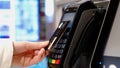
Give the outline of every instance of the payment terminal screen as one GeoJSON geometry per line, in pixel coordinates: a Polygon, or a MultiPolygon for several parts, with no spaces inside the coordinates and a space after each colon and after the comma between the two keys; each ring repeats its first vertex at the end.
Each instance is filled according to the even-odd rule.
{"type": "Polygon", "coordinates": [[[72,26],[72,24],[75,14],[74,12],[70,13],[65,13],[62,21],[71,21],[69,25],[67,26],[70,27],[72,26]]]}

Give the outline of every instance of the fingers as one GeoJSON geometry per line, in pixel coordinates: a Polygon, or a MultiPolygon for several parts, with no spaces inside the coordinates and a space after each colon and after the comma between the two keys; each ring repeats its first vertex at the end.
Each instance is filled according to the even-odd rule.
{"type": "Polygon", "coordinates": [[[36,64],[41,61],[42,61],[46,54],[45,53],[45,49],[44,49],[47,45],[48,47],[49,41],[45,41],[43,42],[15,42],[13,43],[14,49],[14,55],[19,55],[20,54],[21,56],[22,53],[26,53],[26,52],[29,53],[29,57],[27,54],[22,55],[22,57],[24,57],[23,61],[22,59],[23,65],[24,66],[29,66],[35,64],[36,64]],[[30,53],[27,51],[32,51],[34,52],[30,52],[30,53]]]}
{"type": "Polygon", "coordinates": [[[14,46],[13,44],[14,48],[14,55],[17,54],[30,50],[34,50],[43,48],[47,46],[48,46],[49,42],[50,41],[46,41],[42,42],[14,42],[14,46]]]}
{"type": "Polygon", "coordinates": [[[46,53],[44,54],[49,55],[50,52],[46,50],[46,53]]]}
{"type": "Polygon", "coordinates": [[[14,59],[14,65],[21,66],[30,66],[38,63],[44,59],[45,55],[45,49],[43,48],[39,49],[41,50],[36,50],[31,54],[32,53],[28,54],[20,55],[16,56],[16,59],[14,55],[14,57],[15,61],[14,59]]]}
{"type": "Polygon", "coordinates": [[[38,54],[39,59],[38,57],[39,62],[42,61],[42,60],[45,56],[45,49],[43,47],[38,54]]]}
{"type": "Polygon", "coordinates": [[[34,56],[33,59],[31,59],[30,63],[31,65],[36,64],[43,60],[45,56],[45,49],[44,48],[40,49],[39,53],[38,51],[37,53],[38,54],[34,56]]]}
{"type": "Polygon", "coordinates": [[[49,42],[50,41],[45,41],[43,42],[29,42],[29,44],[27,46],[28,49],[40,49],[48,46],[49,42]]]}

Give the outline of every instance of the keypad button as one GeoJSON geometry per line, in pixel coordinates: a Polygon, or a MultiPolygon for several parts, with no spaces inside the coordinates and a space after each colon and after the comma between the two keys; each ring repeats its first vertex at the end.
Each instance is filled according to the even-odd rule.
{"type": "Polygon", "coordinates": [[[67,43],[65,41],[65,39],[62,39],[57,43],[60,44],[62,43],[63,44],[67,43]]]}
{"type": "Polygon", "coordinates": [[[66,41],[66,39],[62,39],[62,41],[61,39],[59,43],[66,44],[67,39],[66,41]]]}
{"type": "Polygon", "coordinates": [[[58,55],[56,53],[54,58],[57,59],[58,59],[58,55]]]}
{"type": "Polygon", "coordinates": [[[56,62],[56,60],[54,59],[52,59],[52,64],[55,64],[56,62]]]}
{"type": "Polygon", "coordinates": [[[52,63],[52,59],[50,58],[48,58],[48,62],[51,63],[52,63]]]}
{"type": "Polygon", "coordinates": [[[55,56],[55,54],[51,54],[53,55],[50,57],[54,58],[55,56]]]}
{"type": "Polygon", "coordinates": [[[61,44],[63,43],[60,44],[60,42],[57,46],[55,46],[54,50],[51,51],[54,53],[56,52],[56,50],[64,49],[65,48],[65,44],[61,44]]]}
{"type": "Polygon", "coordinates": [[[56,64],[60,64],[60,59],[57,59],[55,63],[56,64]]]}
{"type": "Polygon", "coordinates": [[[58,59],[60,59],[62,56],[63,55],[58,55],[58,59]]]}
{"type": "Polygon", "coordinates": [[[48,62],[54,64],[60,64],[60,59],[56,59],[48,58],[48,62]]]}
{"type": "Polygon", "coordinates": [[[65,48],[65,44],[62,44],[62,48],[61,46],[62,49],[65,48]]]}
{"type": "Polygon", "coordinates": [[[58,44],[56,48],[60,49],[62,46],[62,44],[58,44]]]}
{"type": "Polygon", "coordinates": [[[63,52],[63,50],[59,50],[61,51],[58,53],[62,54],[63,52]]]}
{"type": "Polygon", "coordinates": [[[58,48],[56,47],[60,44],[55,44],[54,48],[58,48]]]}
{"type": "Polygon", "coordinates": [[[57,50],[56,53],[59,54],[60,52],[60,50],[57,50]]]}
{"type": "Polygon", "coordinates": [[[66,43],[67,41],[67,39],[65,39],[64,38],[63,43],[66,43]]]}

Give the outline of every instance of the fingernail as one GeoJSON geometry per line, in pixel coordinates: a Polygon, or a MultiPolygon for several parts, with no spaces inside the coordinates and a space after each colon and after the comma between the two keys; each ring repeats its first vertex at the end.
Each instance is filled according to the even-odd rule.
{"type": "Polygon", "coordinates": [[[50,42],[48,41],[44,41],[40,43],[42,44],[45,45],[43,44],[48,44],[50,42]]]}

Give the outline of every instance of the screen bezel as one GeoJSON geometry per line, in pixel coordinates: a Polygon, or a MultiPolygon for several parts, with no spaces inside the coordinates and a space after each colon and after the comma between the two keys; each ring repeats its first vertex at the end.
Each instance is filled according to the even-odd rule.
{"type": "Polygon", "coordinates": [[[102,26],[98,41],[96,44],[97,46],[94,53],[93,58],[92,58],[90,66],[93,68],[102,68],[103,66],[103,60],[104,62],[103,58],[106,45],[109,37],[110,33],[114,20],[116,13],[120,0],[110,0],[110,1],[106,15],[106,16],[103,22],[103,26],[102,26]]]}

